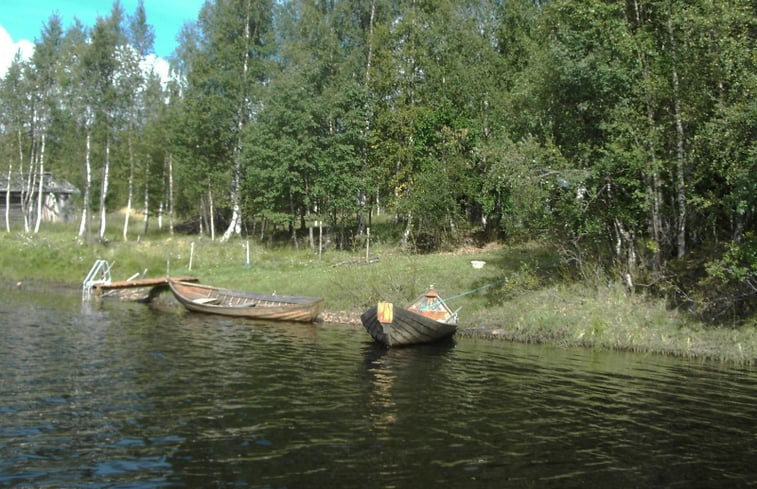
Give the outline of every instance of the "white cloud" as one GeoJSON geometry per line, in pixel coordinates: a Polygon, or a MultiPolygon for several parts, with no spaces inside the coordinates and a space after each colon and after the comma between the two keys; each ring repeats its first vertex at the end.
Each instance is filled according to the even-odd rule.
{"type": "Polygon", "coordinates": [[[20,50],[23,59],[29,59],[33,53],[34,49],[34,45],[31,41],[25,40],[14,42],[3,26],[0,25],[0,76],[4,76],[8,68],[11,64],[17,52],[20,50]]]}
{"type": "MultiPolygon", "coordinates": [[[[15,43],[2,25],[0,25],[0,78],[4,77],[16,54],[20,49],[22,59],[26,60],[30,59],[34,51],[34,43],[27,40],[21,40],[15,43]]],[[[156,72],[165,83],[170,78],[170,70],[168,61],[154,55],[148,55],[142,64],[142,68],[146,73],[151,69],[156,72]]]]}
{"type": "Polygon", "coordinates": [[[165,83],[169,80],[170,74],[170,67],[168,62],[164,59],[151,54],[144,59],[141,65],[143,72],[147,73],[152,69],[160,78],[165,83]]]}
{"type": "MultiPolygon", "coordinates": [[[[1,24],[0,27],[0,79],[5,75],[13,60],[17,52],[20,50],[22,59],[26,60],[30,59],[34,51],[34,43],[27,40],[21,40],[15,43],[1,24]]],[[[169,79],[169,64],[165,59],[157,57],[153,55],[148,55],[142,64],[142,68],[147,72],[152,68],[160,77],[164,82],[169,79]]]]}

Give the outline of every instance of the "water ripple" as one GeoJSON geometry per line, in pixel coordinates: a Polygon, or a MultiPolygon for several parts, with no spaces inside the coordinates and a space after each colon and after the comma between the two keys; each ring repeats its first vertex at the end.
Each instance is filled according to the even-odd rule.
{"type": "Polygon", "coordinates": [[[388,350],[374,344],[363,330],[350,326],[255,323],[117,303],[80,307],[77,296],[25,306],[21,296],[7,299],[19,307],[10,307],[0,299],[0,336],[0,487],[18,486],[95,488],[114,487],[435,487],[441,484],[456,487],[712,487],[757,486],[757,441],[753,421],[757,413],[757,376],[754,371],[648,356],[497,343],[466,338],[435,345],[388,350]]]}

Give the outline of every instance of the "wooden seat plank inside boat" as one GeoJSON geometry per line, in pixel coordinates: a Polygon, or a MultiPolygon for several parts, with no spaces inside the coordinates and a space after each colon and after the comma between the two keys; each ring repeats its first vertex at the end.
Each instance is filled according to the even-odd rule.
{"type": "Polygon", "coordinates": [[[211,304],[209,305],[217,304],[221,301],[216,297],[206,297],[204,298],[197,298],[192,300],[193,303],[206,305],[204,304],[211,304]]]}

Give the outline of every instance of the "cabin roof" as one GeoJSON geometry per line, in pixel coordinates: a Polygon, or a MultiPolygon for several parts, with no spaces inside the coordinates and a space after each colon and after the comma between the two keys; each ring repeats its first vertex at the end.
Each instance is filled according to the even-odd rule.
{"type": "MultiPolygon", "coordinates": [[[[79,189],[64,179],[54,177],[49,171],[44,174],[43,188],[43,192],[57,194],[80,194],[79,189]]],[[[20,192],[25,189],[26,183],[18,173],[13,173],[11,177],[11,181],[10,192],[20,192]]],[[[8,188],[8,176],[6,171],[0,174],[0,193],[5,192],[8,188]]]]}

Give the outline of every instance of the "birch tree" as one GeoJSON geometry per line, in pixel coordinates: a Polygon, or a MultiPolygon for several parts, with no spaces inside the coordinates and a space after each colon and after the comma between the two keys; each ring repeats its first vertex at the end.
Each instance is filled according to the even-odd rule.
{"type": "Polygon", "coordinates": [[[61,51],[61,47],[63,32],[60,19],[57,15],[52,15],[43,28],[41,40],[35,44],[35,50],[32,58],[29,72],[32,76],[34,104],[35,127],[33,145],[35,149],[33,165],[30,171],[36,174],[36,207],[34,229],[34,233],[38,233],[43,216],[43,206],[44,200],[46,145],[49,131],[54,113],[59,103],[60,92],[59,75],[61,51]]]}
{"type": "MultiPolygon", "coordinates": [[[[146,106],[145,102],[146,78],[143,73],[143,63],[147,54],[152,51],[154,39],[153,27],[147,24],[143,0],[140,0],[133,16],[128,18],[128,44],[119,49],[122,68],[122,74],[120,78],[120,87],[127,102],[127,109],[128,126],[126,130],[128,159],[127,201],[125,212],[122,236],[124,241],[128,240],[129,221],[131,216],[134,194],[137,159],[142,157],[142,153],[137,150],[136,138],[140,131],[144,129],[146,106]]],[[[143,160],[140,166],[147,166],[143,160]]]]}
{"type": "Polygon", "coordinates": [[[229,185],[225,203],[230,212],[227,229],[221,238],[225,241],[240,233],[243,219],[241,186],[245,163],[243,159],[244,149],[243,132],[253,119],[262,85],[268,78],[268,67],[271,52],[272,4],[271,0],[220,0],[213,3],[205,3],[196,26],[196,33],[186,39],[197,42],[192,49],[182,49],[186,56],[182,61],[187,68],[185,93],[188,123],[194,126],[195,147],[191,148],[194,153],[212,163],[209,173],[200,178],[207,179],[222,173],[229,185]]]}
{"type": "Polygon", "coordinates": [[[116,80],[119,68],[117,54],[117,47],[122,43],[122,33],[121,29],[122,13],[120,4],[115,2],[109,18],[98,18],[92,33],[91,44],[86,56],[85,62],[94,82],[94,94],[95,99],[94,112],[96,124],[102,133],[103,157],[101,168],[101,175],[99,199],[99,221],[98,240],[104,241],[107,223],[107,201],[110,179],[112,152],[117,121],[119,100],[116,88],[116,80]]]}
{"type": "Polygon", "coordinates": [[[8,165],[6,174],[7,184],[5,190],[5,207],[4,218],[6,231],[10,232],[11,193],[14,181],[21,181],[24,156],[24,147],[27,107],[26,98],[27,92],[23,75],[24,70],[20,52],[17,52],[0,86],[1,91],[0,100],[2,107],[2,124],[6,129],[8,143],[6,147],[10,150],[7,156],[8,165]],[[14,175],[19,174],[19,179],[14,175]]]}
{"type": "Polygon", "coordinates": [[[74,166],[81,165],[82,196],[79,223],[77,237],[80,243],[85,241],[90,231],[93,172],[92,164],[93,152],[93,135],[97,100],[95,87],[97,75],[94,64],[91,59],[91,45],[88,41],[89,30],[76,19],[73,25],[67,30],[64,37],[63,64],[64,68],[62,78],[63,92],[70,119],[77,125],[78,133],[84,138],[77,141],[79,151],[74,152],[76,160],[70,163],[74,166]]]}

